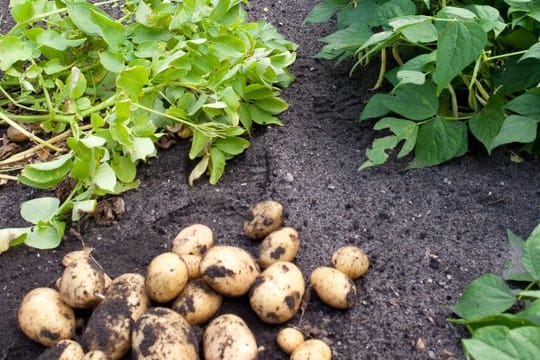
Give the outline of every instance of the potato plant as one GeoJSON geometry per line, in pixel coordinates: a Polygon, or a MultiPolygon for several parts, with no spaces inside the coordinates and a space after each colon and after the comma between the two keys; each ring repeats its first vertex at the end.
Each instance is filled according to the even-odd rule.
{"type": "Polygon", "coordinates": [[[384,130],[387,135],[376,139],[366,153],[367,160],[361,165],[360,170],[385,163],[392,151],[400,158],[413,153],[414,157],[408,167],[415,168],[437,165],[465,154],[469,148],[469,133],[490,153],[499,146],[511,143],[522,143],[525,151],[538,154],[537,126],[540,113],[540,41],[539,2],[534,0],[475,1],[375,0],[324,0],[313,9],[304,21],[308,23],[326,22],[337,12],[337,31],[320,39],[325,44],[317,58],[341,61],[351,57],[354,62],[351,72],[380,58],[380,73],[373,90],[382,88],[386,90],[371,97],[362,111],[359,120],[378,119],[374,126],[374,130],[384,130]]]}
{"type": "Polygon", "coordinates": [[[123,1],[117,0],[105,1],[119,17],[114,19],[98,5],[87,1],[19,0],[10,2],[11,15],[16,24],[7,34],[0,34],[0,127],[15,141],[23,140],[20,135],[28,137],[32,148],[0,161],[0,181],[15,180],[38,189],[52,189],[60,185],[68,188],[65,201],[49,196],[22,203],[21,216],[31,224],[27,227],[0,230],[0,253],[21,242],[40,249],[58,247],[64,233],[66,220],[76,221],[85,213],[94,211],[98,197],[117,194],[136,188],[139,184],[136,174],[137,165],[156,155],[156,143],[165,136],[192,139],[188,157],[197,162],[188,178],[190,184],[208,173],[210,183],[215,184],[223,174],[226,162],[248,148],[251,129],[257,125],[283,125],[277,116],[289,106],[280,97],[281,91],[294,80],[287,68],[294,62],[296,45],[287,40],[265,21],[249,22],[244,7],[249,5],[247,0],[123,1]]]}

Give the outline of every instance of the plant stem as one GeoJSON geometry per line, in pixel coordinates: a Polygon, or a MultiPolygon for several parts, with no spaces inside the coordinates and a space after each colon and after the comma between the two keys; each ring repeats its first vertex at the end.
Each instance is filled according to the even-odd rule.
{"type": "Polygon", "coordinates": [[[451,98],[451,107],[453,116],[456,118],[458,117],[458,108],[457,97],[454,89],[452,85],[449,82],[448,86],[448,90],[450,94],[451,98]]]}
{"type": "Polygon", "coordinates": [[[62,152],[63,150],[64,149],[59,148],[48,142],[36,136],[32,133],[25,129],[16,122],[11,119],[4,113],[0,111],[0,118],[3,120],[12,127],[22,133],[30,139],[56,152],[62,152]]]}
{"type": "Polygon", "coordinates": [[[4,95],[9,101],[9,102],[18,107],[26,110],[38,112],[40,111],[45,112],[47,111],[39,109],[34,109],[30,107],[24,105],[18,102],[13,98],[11,96],[0,84],[0,92],[4,94],[4,95]]]}
{"type": "Polygon", "coordinates": [[[494,60],[498,59],[502,59],[507,57],[521,55],[525,54],[528,50],[521,50],[523,51],[518,51],[494,56],[488,57],[485,58],[486,61],[494,60]]]}

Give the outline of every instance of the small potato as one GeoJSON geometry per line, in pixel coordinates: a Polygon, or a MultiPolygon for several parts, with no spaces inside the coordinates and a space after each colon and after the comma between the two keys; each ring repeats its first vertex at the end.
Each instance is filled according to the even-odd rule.
{"type": "Polygon", "coordinates": [[[275,231],[265,237],[260,247],[258,263],[264,269],[278,261],[291,261],[296,257],[300,243],[297,231],[290,227],[286,227],[275,231]]]}
{"type": "Polygon", "coordinates": [[[9,140],[13,142],[18,143],[23,142],[28,140],[28,136],[27,135],[11,126],[9,126],[6,131],[6,135],[9,140]]]}
{"type": "Polygon", "coordinates": [[[143,314],[147,311],[150,301],[145,291],[145,281],[143,276],[133,273],[128,273],[119,276],[113,280],[110,286],[105,294],[105,298],[94,310],[88,321],[87,325],[81,336],[81,342],[85,351],[91,351],[98,350],[103,352],[109,360],[116,360],[120,359],[127,354],[131,346],[131,333],[134,322],[143,314]]]}
{"type": "Polygon", "coordinates": [[[252,308],[262,321],[271,324],[281,324],[291,319],[297,312],[300,307],[305,288],[305,284],[302,273],[298,267],[292,263],[280,261],[271,265],[258,276],[250,291],[250,303],[252,308]]]}
{"type": "Polygon", "coordinates": [[[45,346],[49,347],[55,345],[58,341],[72,338],[75,330],[75,315],[73,309],[66,304],[62,299],[59,292],[50,288],[36,288],[27,293],[24,297],[18,310],[17,318],[19,326],[24,334],[31,339],[45,346]]]}
{"type": "Polygon", "coordinates": [[[164,303],[172,300],[178,296],[182,291],[187,283],[189,278],[187,265],[181,257],[175,253],[171,252],[166,252],[154,257],[148,266],[145,281],[146,292],[151,299],[159,303],[164,303]]]}
{"type": "Polygon", "coordinates": [[[342,272],[354,280],[365,274],[367,272],[369,265],[369,259],[363,250],[355,246],[344,246],[335,251],[332,256],[331,261],[333,267],[342,272]]]}
{"type": "Polygon", "coordinates": [[[210,322],[205,331],[203,337],[203,351],[205,360],[253,360],[257,359],[258,353],[258,349],[255,337],[243,319],[233,314],[225,314],[216,318],[210,322]]]}
{"type": "Polygon", "coordinates": [[[321,340],[315,339],[311,339],[304,342],[297,347],[291,355],[290,360],[332,360],[332,352],[330,348],[326,343],[321,340]]]}
{"type": "Polygon", "coordinates": [[[180,257],[183,259],[187,266],[188,271],[188,275],[190,279],[197,279],[201,277],[202,275],[200,271],[200,265],[201,257],[196,255],[181,255],[180,257]]]}
{"type": "Polygon", "coordinates": [[[192,255],[203,256],[207,250],[214,245],[214,239],[212,230],[208,226],[201,224],[194,224],[181,230],[174,239],[172,245],[172,252],[173,252],[179,255],[192,255]]]}
{"type": "Polygon", "coordinates": [[[93,351],[91,351],[85,354],[83,358],[83,360],[108,360],[108,359],[105,353],[101,351],[97,350],[93,351]]]}
{"type": "Polygon", "coordinates": [[[355,285],[349,277],[340,271],[330,267],[321,266],[314,270],[311,275],[311,283],[315,291],[323,303],[338,309],[347,309],[353,307],[356,302],[357,293],[355,285]]]}
{"type": "Polygon", "coordinates": [[[149,310],[136,321],[133,332],[132,337],[133,354],[136,359],[143,360],[157,359],[162,360],[194,360],[198,359],[198,343],[196,335],[190,325],[182,316],[170,309],[161,307],[157,307],[149,310]]]}
{"type": "Polygon", "coordinates": [[[93,250],[93,248],[84,247],[82,250],[78,250],[70,252],[65,255],[62,260],[62,264],[65,268],[67,266],[72,262],[81,259],[86,259],[90,258],[90,255],[93,250]]]}
{"type": "Polygon", "coordinates": [[[241,296],[247,293],[249,289],[259,274],[259,268],[253,257],[246,251],[237,247],[225,245],[221,245],[210,248],[201,260],[200,269],[205,282],[216,291],[223,295],[231,297],[241,296]]]}
{"type": "Polygon", "coordinates": [[[282,226],[283,222],[283,207],[280,203],[270,200],[266,200],[258,203],[250,209],[252,216],[252,220],[244,222],[244,231],[247,236],[252,239],[262,239],[282,226]]]}
{"type": "Polygon", "coordinates": [[[285,353],[290,354],[301,344],[306,340],[302,332],[294,328],[288,327],[281,329],[278,333],[276,341],[280,349],[285,353]]]}
{"type": "Polygon", "coordinates": [[[102,269],[96,261],[89,257],[87,258],[81,258],[71,261],[65,268],[60,278],[57,283],[57,287],[64,301],[73,308],[88,309],[95,308],[103,298],[105,291],[112,281],[109,277],[102,269]]]}
{"type": "Polygon", "coordinates": [[[52,347],[48,349],[39,356],[37,360],[83,360],[84,352],[81,346],[76,342],[72,340],[61,340],[52,347]]]}
{"type": "Polygon", "coordinates": [[[192,325],[199,325],[208,321],[217,311],[221,305],[223,297],[211,288],[201,279],[194,280],[191,280],[186,286],[178,298],[176,298],[172,306],[172,309],[181,315],[192,325]]]}

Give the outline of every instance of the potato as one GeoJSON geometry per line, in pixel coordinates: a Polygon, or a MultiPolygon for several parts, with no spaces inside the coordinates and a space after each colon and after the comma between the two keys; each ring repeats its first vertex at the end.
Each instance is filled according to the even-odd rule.
{"type": "Polygon", "coordinates": [[[161,307],[157,307],[149,310],[136,321],[133,332],[132,337],[133,354],[136,359],[142,360],[146,359],[173,360],[194,360],[198,359],[198,344],[196,335],[190,325],[182,316],[170,309],[161,307]]]}
{"type": "Polygon", "coordinates": [[[311,339],[304,342],[297,347],[291,355],[290,360],[331,360],[332,356],[332,352],[330,348],[326,343],[321,340],[315,339],[311,339]]]}
{"type": "Polygon", "coordinates": [[[180,256],[172,252],[166,252],[154,257],[147,268],[145,283],[146,292],[151,299],[159,303],[164,303],[172,300],[180,294],[187,283],[189,278],[187,266],[180,256]]]}
{"type": "Polygon", "coordinates": [[[201,260],[200,269],[205,282],[216,291],[223,295],[231,297],[242,296],[248,292],[255,279],[259,274],[259,267],[251,255],[246,251],[237,247],[225,245],[221,245],[210,248],[201,260]]]}
{"type": "Polygon", "coordinates": [[[57,284],[57,287],[64,301],[73,308],[90,309],[94,308],[103,298],[105,291],[112,281],[109,277],[102,269],[96,261],[89,257],[87,258],[81,258],[71,261],[65,268],[57,284]]]}
{"type": "Polygon", "coordinates": [[[232,314],[225,314],[216,318],[210,322],[205,331],[203,337],[203,351],[205,360],[253,360],[257,359],[258,353],[258,349],[255,337],[243,319],[236,315],[232,314]]]}
{"type": "Polygon", "coordinates": [[[211,288],[201,279],[198,279],[190,281],[179,296],[174,302],[171,308],[185,318],[187,322],[193,325],[199,325],[208,321],[218,310],[222,303],[223,296],[216,292],[211,288]]]}
{"type": "Polygon", "coordinates": [[[86,353],[83,358],[83,360],[109,360],[104,352],[98,350],[94,350],[86,353]]]}
{"type": "Polygon", "coordinates": [[[311,275],[311,283],[316,293],[323,302],[328,305],[338,309],[345,309],[350,308],[356,304],[356,286],[348,276],[336,269],[330,267],[322,266],[314,270],[311,275]]]}
{"type": "Polygon", "coordinates": [[[284,353],[290,354],[301,344],[306,340],[302,332],[294,328],[290,327],[282,328],[278,333],[276,341],[279,347],[284,353]]]}
{"type": "Polygon", "coordinates": [[[81,346],[76,342],[72,340],[62,340],[57,342],[53,347],[49,348],[39,356],[37,360],[83,360],[84,352],[81,346]]]}
{"type": "Polygon", "coordinates": [[[116,360],[121,358],[128,353],[131,345],[131,333],[134,322],[143,314],[147,311],[150,301],[145,291],[145,284],[144,277],[138,274],[132,273],[128,273],[119,276],[113,280],[110,286],[105,294],[105,298],[94,310],[88,321],[87,325],[81,336],[81,343],[86,351],[100,350],[106,355],[109,360],[116,360]]]}
{"type": "Polygon", "coordinates": [[[298,234],[296,230],[290,227],[286,227],[275,231],[266,236],[260,246],[258,262],[263,269],[278,261],[292,261],[296,256],[300,245],[298,234]]]}
{"type": "Polygon", "coordinates": [[[196,255],[181,255],[180,257],[183,259],[187,266],[188,271],[188,275],[190,279],[197,279],[201,277],[202,275],[200,271],[200,265],[201,257],[196,255]]]}
{"type": "Polygon", "coordinates": [[[182,255],[192,255],[203,256],[207,250],[214,245],[213,231],[208,226],[200,224],[194,224],[181,230],[174,239],[172,245],[172,252],[182,255]]]}
{"type": "Polygon", "coordinates": [[[258,203],[250,209],[253,218],[249,221],[244,222],[244,231],[247,236],[252,239],[262,239],[282,226],[283,222],[283,207],[280,203],[270,200],[266,200],[258,203]]]}
{"type": "Polygon", "coordinates": [[[18,143],[23,142],[28,140],[28,136],[22,132],[21,132],[17,129],[11,126],[9,126],[6,131],[6,135],[9,140],[13,142],[18,143]]]}
{"type": "Polygon", "coordinates": [[[27,293],[24,297],[18,310],[17,318],[19,326],[24,334],[31,339],[45,346],[49,347],[64,339],[71,339],[75,330],[75,315],[73,309],[66,304],[62,299],[59,292],[50,288],[36,288],[27,293]]]}
{"type": "Polygon", "coordinates": [[[369,265],[369,259],[363,250],[355,246],[348,245],[340,248],[333,253],[331,260],[333,267],[342,272],[354,280],[365,274],[367,272],[369,265]]]}
{"type": "Polygon", "coordinates": [[[262,321],[271,324],[281,324],[291,319],[297,312],[300,307],[305,288],[305,284],[302,273],[298,267],[292,263],[280,261],[271,265],[258,276],[250,291],[250,303],[252,308],[262,321]]]}
{"type": "Polygon", "coordinates": [[[72,262],[81,259],[86,259],[90,258],[90,255],[93,250],[93,248],[84,247],[82,250],[71,251],[64,256],[62,260],[62,264],[65,268],[67,266],[72,262]]]}

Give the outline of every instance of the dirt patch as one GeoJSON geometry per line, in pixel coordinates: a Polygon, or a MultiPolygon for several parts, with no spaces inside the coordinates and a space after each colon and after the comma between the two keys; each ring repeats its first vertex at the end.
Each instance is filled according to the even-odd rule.
{"type": "MultiPolygon", "coordinates": [[[[176,144],[140,169],[141,188],[124,195],[125,215],[112,218],[110,225],[99,225],[90,219],[77,224],[77,231],[67,235],[61,247],[53,251],[39,251],[23,247],[16,248],[0,256],[0,359],[35,359],[44,349],[24,337],[16,326],[16,311],[23,295],[36,286],[51,286],[60,273],[62,256],[84,244],[96,248],[93,255],[112,277],[128,272],[143,272],[152,257],[169,248],[173,238],[182,227],[198,222],[206,224],[214,230],[218,243],[237,245],[254,252],[259,245],[243,235],[242,226],[251,205],[261,200],[271,198],[282,202],[286,209],[286,225],[299,229],[301,245],[297,263],[307,276],[318,265],[329,264],[332,251],[346,243],[364,247],[373,262],[367,276],[358,281],[358,304],[349,311],[337,311],[323,306],[313,294],[300,325],[298,316],[291,321],[311,335],[330,341],[335,359],[463,359],[459,341],[465,331],[446,322],[463,287],[476,276],[487,271],[500,272],[507,256],[505,230],[509,228],[525,237],[539,220],[537,201],[540,191],[533,180],[538,174],[538,160],[512,164],[508,149],[499,150],[490,158],[478,151],[439,167],[405,172],[406,162],[393,161],[387,165],[361,172],[357,168],[374,136],[370,123],[359,124],[357,119],[378,71],[375,67],[363,71],[352,79],[347,76],[348,68],[311,58],[320,47],[315,39],[331,31],[331,26],[301,26],[302,20],[317,1],[279,1],[261,0],[252,2],[252,18],[266,17],[291,39],[300,44],[297,61],[292,70],[298,79],[284,95],[292,107],[281,117],[286,125],[256,131],[250,150],[229,163],[222,181],[215,187],[201,181],[194,189],[187,186],[187,175],[194,164],[187,160],[188,144],[176,144]]],[[[260,359],[286,359],[274,343],[279,326],[266,326],[258,320],[245,299],[227,300],[220,312],[239,313],[253,330],[260,345],[266,347],[260,359]]],[[[38,191],[11,184],[0,188],[0,227],[23,225],[18,213],[18,204],[39,195],[38,191]]],[[[2,13],[6,13],[7,0],[0,0],[2,13]]]]}

